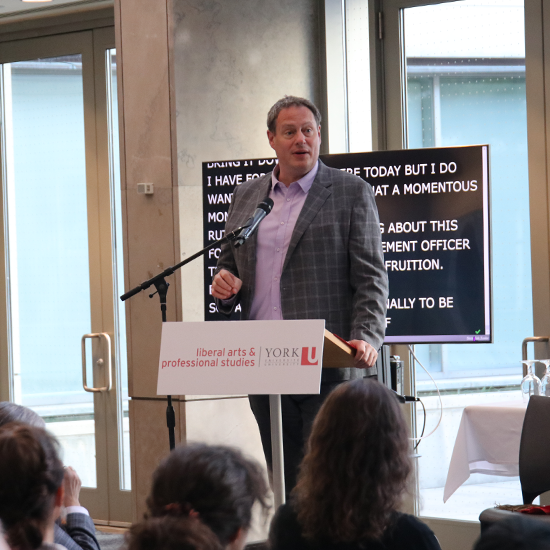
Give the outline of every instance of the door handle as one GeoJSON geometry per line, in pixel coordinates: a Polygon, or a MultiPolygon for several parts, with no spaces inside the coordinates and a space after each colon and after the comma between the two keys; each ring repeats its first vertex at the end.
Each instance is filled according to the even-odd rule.
{"type": "MultiPolygon", "coordinates": [[[[111,346],[111,339],[108,333],[92,333],[83,335],[81,340],[82,354],[82,367],[83,389],[88,392],[106,392],[111,390],[112,384],[111,346]],[[92,338],[104,339],[106,343],[107,351],[107,386],[98,388],[92,387],[88,387],[86,384],[87,380],[86,373],[86,352],[85,343],[86,339],[94,339],[92,338]]],[[[99,358],[96,362],[96,366],[103,366],[105,363],[104,359],[99,358]]]]}

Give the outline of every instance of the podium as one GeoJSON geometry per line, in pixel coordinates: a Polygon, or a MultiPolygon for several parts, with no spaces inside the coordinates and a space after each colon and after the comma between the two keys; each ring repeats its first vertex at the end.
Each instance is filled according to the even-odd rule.
{"type": "Polygon", "coordinates": [[[180,323],[163,323],[157,395],[207,395],[270,394],[270,405],[273,470],[273,487],[276,507],[285,502],[282,432],[281,394],[319,394],[322,368],[343,368],[353,366],[354,349],[324,328],[325,320],[289,320],[285,321],[243,321],[180,323]]]}
{"type": "Polygon", "coordinates": [[[323,359],[322,368],[349,368],[354,367],[354,361],[355,351],[347,342],[325,329],[324,332],[324,338],[323,359]]]}

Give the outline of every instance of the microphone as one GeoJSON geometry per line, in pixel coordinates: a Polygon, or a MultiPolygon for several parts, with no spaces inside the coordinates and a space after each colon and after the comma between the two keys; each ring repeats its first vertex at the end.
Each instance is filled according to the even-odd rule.
{"type": "Polygon", "coordinates": [[[235,247],[237,248],[244,244],[256,231],[260,223],[271,211],[273,207],[273,200],[267,196],[263,201],[259,203],[252,217],[250,217],[244,225],[243,230],[238,238],[234,242],[235,247]]]}

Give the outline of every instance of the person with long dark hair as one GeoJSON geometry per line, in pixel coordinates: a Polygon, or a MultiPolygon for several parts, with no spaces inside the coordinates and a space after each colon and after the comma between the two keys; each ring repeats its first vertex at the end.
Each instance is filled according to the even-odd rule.
{"type": "Polygon", "coordinates": [[[389,389],[375,381],[359,379],[343,383],[329,395],[315,419],[295,488],[290,501],[277,511],[270,530],[270,542],[272,550],[294,550],[303,549],[330,550],[342,548],[372,550],[440,550],[439,543],[431,530],[413,516],[397,512],[407,488],[409,476],[412,469],[407,427],[398,401],[389,389]]]}
{"type": "Polygon", "coordinates": [[[268,508],[267,487],[261,468],[256,462],[246,458],[238,450],[228,447],[194,443],[178,447],[160,463],[153,475],[153,485],[147,503],[150,515],[154,517],[172,516],[199,520],[214,532],[223,546],[230,550],[239,550],[244,547],[246,536],[252,520],[252,507],[257,501],[265,512],[268,508]]]}
{"type": "Polygon", "coordinates": [[[0,428],[0,518],[5,530],[7,541],[12,550],[63,549],[64,547],[54,544],[54,524],[60,513],[63,499],[63,489],[64,469],[58,453],[59,445],[56,439],[43,429],[19,423],[10,423],[0,428]]]}

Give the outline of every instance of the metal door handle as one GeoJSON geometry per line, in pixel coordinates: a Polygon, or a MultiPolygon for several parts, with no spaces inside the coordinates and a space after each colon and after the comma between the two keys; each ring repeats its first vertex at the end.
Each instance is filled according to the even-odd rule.
{"type": "MultiPolygon", "coordinates": [[[[111,390],[112,384],[111,346],[111,340],[109,334],[105,333],[92,333],[83,335],[81,340],[82,352],[82,367],[83,389],[88,392],[106,392],[111,390]],[[94,339],[92,338],[105,339],[107,346],[107,381],[108,385],[100,388],[90,387],[86,385],[87,380],[86,377],[86,356],[85,339],[94,339]]],[[[103,359],[98,359],[96,363],[99,366],[103,366],[105,362],[103,359]]]]}

